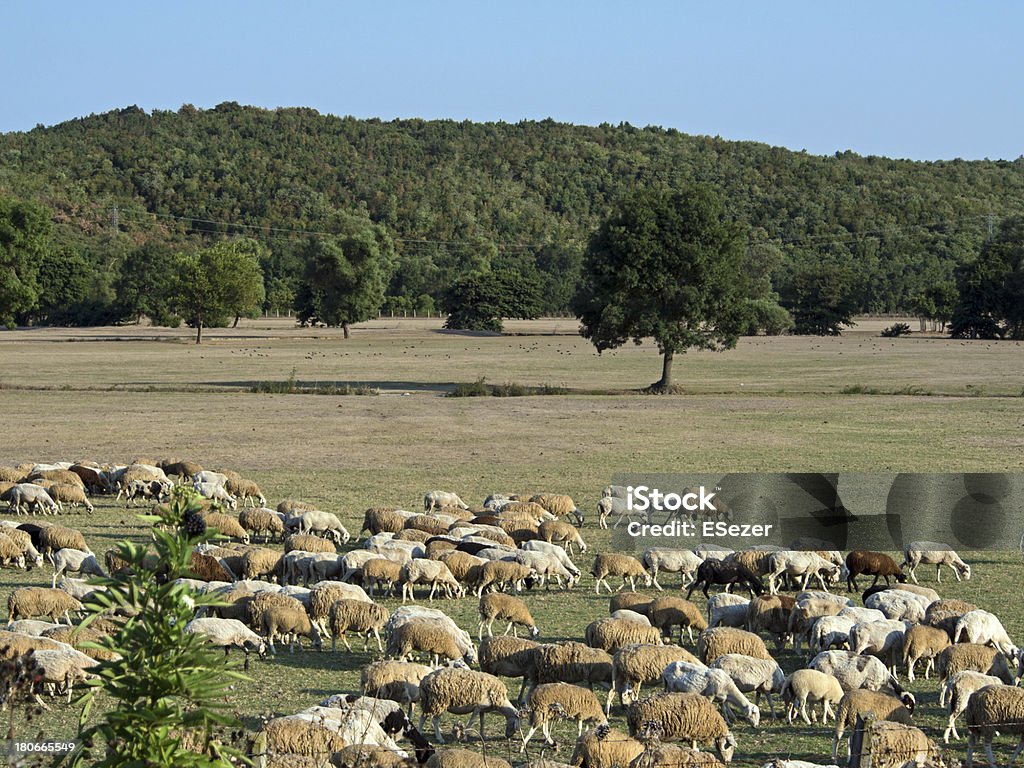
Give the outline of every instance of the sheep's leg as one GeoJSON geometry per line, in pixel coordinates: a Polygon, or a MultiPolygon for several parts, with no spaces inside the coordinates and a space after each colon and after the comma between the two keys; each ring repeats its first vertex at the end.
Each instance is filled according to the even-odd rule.
{"type": "Polygon", "coordinates": [[[991,741],[991,737],[986,739],[985,746],[986,756],[987,756],[990,768],[997,768],[997,764],[994,758],[992,750],[991,741]]]}
{"type": "Polygon", "coordinates": [[[510,630],[512,630],[513,626],[513,622],[509,621],[505,631],[504,631],[503,635],[506,636],[508,635],[510,630]]]}
{"type": "Polygon", "coordinates": [[[536,726],[532,726],[524,737],[523,742],[520,749],[520,753],[524,752],[527,745],[532,736],[538,728],[536,726]]]}
{"type": "MultiPolygon", "coordinates": [[[[440,720],[439,716],[435,715],[432,719],[434,729],[435,739],[439,744],[445,743],[441,733],[440,720]]],[[[420,727],[422,727],[423,721],[423,715],[421,715],[420,727]]]]}
{"type": "Polygon", "coordinates": [[[955,724],[955,716],[951,714],[948,719],[947,726],[944,732],[943,737],[944,743],[948,744],[950,735],[952,732],[956,738],[959,739],[959,735],[956,733],[955,724]]]}
{"type": "MultiPolygon", "coordinates": [[[[811,721],[807,709],[807,700],[805,696],[801,701],[800,712],[801,717],[807,725],[811,725],[811,721]]],[[[827,707],[827,701],[826,704],[827,707]]]]}
{"type": "Polygon", "coordinates": [[[930,679],[930,672],[934,666],[934,657],[930,657],[926,660],[925,675],[925,680],[930,679]]]}
{"type": "Polygon", "coordinates": [[[910,658],[907,665],[908,669],[908,681],[913,682],[915,681],[915,677],[914,670],[916,664],[917,658],[910,658]]]}
{"type": "Polygon", "coordinates": [[[1013,764],[1018,756],[1024,748],[1024,735],[1022,735],[1020,739],[1016,748],[1010,758],[1007,768],[1012,768],[1013,764]]]}

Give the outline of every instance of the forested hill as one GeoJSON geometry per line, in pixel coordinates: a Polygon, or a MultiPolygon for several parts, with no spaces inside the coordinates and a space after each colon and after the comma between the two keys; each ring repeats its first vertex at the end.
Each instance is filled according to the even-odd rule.
{"type": "Polygon", "coordinates": [[[0,194],[36,200],[53,210],[57,242],[81,250],[97,271],[96,284],[111,278],[118,255],[155,237],[180,244],[208,233],[242,233],[264,240],[274,254],[265,266],[268,280],[292,281],[300,269],[292,255],[297,230],[318,230],[334,209],[362,210],[393,236],[398,259],[388,293],[413,304],[424,295],[437,297],[458,274],[487,264],[538,269],[547,285],[549,310],[564,309],[575,281],[581,249],[612,201],[635,187],[659,182],[677,187],[695,181],[710,183],[723,193],[731,215],[750,227],[750,252],[771,267],[777,288],[800,263],[841,263],[856,274],[863,311],[896,311],[931,284],[951,280],[954,265],[974,256],[993,221],[1024,211],[1024,160],[916,162],[844,153],[824,157],[758,144],[684,135],[674,130],[604,125],[590,128],[546,121],[511,124],[410,120],[386,122],[328,116],[303,108],[267,110],[224,103],[213,109],[145,112],[134,107],[0,137],[0,194]]]}

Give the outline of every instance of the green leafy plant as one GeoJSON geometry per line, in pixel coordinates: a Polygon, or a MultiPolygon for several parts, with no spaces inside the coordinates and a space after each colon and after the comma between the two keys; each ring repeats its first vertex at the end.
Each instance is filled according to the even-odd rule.
{"type": "Polygon", "coordinates": [[[57,761],[72,766],[144,767],[169,766],[226,767],[245,759],[239,750],[216,740],[214,731],[239,724],[225,703],[233,683],[248,679],[199,636],[185,631],[197,607],[221,604],[213,597],[196,594],[175,579],[191,576],[190,563],[194,545],[208,538],[196,496],[189,489],[177,488],[163,516],[143,515],[141,519],[164,526],[152,529],[152,548],[121,541],[116,549],[128,568],[90,583],[107,588],[88,599],[86,626],[103,613],[115,612],[128,617],[122,630],[94,645],[117,654],[114,660],[101,661],[92,669],[98,676],[88,681],[79,724],[79,747],[57,761]],[[115,702],[96,724],[85,727],[100,692],[115,702]]]}

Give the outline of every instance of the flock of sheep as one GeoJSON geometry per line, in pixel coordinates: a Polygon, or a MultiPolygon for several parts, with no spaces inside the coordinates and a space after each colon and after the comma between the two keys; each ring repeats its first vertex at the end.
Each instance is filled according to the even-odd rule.
{"type": "MultiPolygon", "coordinates": [[[[918,664],[941,679],[940,703],[949,713],[943,740],[960,739],[955,723],[963,716],[968,730],[967,764],[980,738],[992,766],[994,734],[1024,739],[1024,690],[1016,687],[1024,658],[995,615],[917,584],[916,569],[925,564],[951,568],[957,579],[971,579],[971,568],[948,546],[925,541],[907,544],[901,565],[882,552],[832,552],[824,542],[804,541],[737,551],[706,544],[692,549],[649,548],[639,558],[619,552],[598,553],[589,568],[597,593],[621,579],[606,616],[591,621],[579,639],[544,643],[525,597],[532,590],[576,587],[583,576],[572,557],[586,552],[580,508],[567,495],[491,496],[474,510],[453,492],[429,491],[420,510],[366,509],[356,543],[337,515],[287,499],[271,510],[257,484],[232,472],[211,472],[192,462],[137,462],[124,466],[65,464],[0,467],[0,494],[16,517],[0,521],[0,556],[4,565],[26,568],[54,565],[50,586],[16,588],[7,601],[10,623],[0,634],[0,658],[19,660],[35,673],[40,693],[68,695],[103,654],[82,644],[118,629],[118,617],[103,617],[80,632],[71,625],[91,587],[85,577],[115,573],[124,567],[114,550],[95,556],[80,533],[49,516],[100,494],[160,503],[175,482],[189,484],[204,500],[205,524],[227,538],[195,547],[189,585],[195,592],[214,593],[226,604],[200,613],[187,627],[214,645],[262,657],[278,653],[278,644],[322,650],[326,639],[351,651],[350,632],[375,646],[379,659],[363,668],[359,692],[336,694],[300,712],[266,721],[248,746],[260,766],[504,767],[508,762],[470,750],[443,747],[442,716],[470,716],[454,733],[484,740],[484,714],[505,717],[504,735],[525,750],[538,733],[546,746],[554,746],[551,725],[565,718],[578,726],[570,763],[581,768],[719,766],[745,750],[734,724],[741,718],[755,731],[762,725],[762,698],[774,718],[832,728],[832,761],[838,758],[846,734],[866,718],[870,725],[849,743],[871,752],[871,766],[938,765],[945,759],[937,744],[911,723],[917,700],[900,682],[914,682],[918,664]],[[475,638],[442,610],[415,604],[417,599],[473,599],[479,607],[475,638]],[[789,646],[806,664],[786,675],[768,648],[767,638],[778,652],[789,646]],[[836,587],[856,590],[859,576],[875,578],[857,605],[836,587]],[[665,593],[667,574],[677,574],[688,598],[665,593]],[[702,609],[688,599],[697,588],[709,597],[702,609]],[[515,701],[502,678],[522,680],[515,701]],[[613,712],[624,716],[625,731],[610,727],[613,712]],[[638,582],[657,591],[654,596],[635,592],[638,582]],[[391,611],[376,599],[402,600],[391,611]],[[420,732],[429,719],[432,739],[420,732]],[[608,690],[603,703],[594,688],[608,690]],[[418,728],[409,718],[418,709],[418,728]]],[[[813,764],[779,759],[775,768],[808,768],[813,764]]],[[[563,764],[545,759],[530,761],[531,768],[557,768],[563,764]]],[[[616,498],[611,485],[602,498],[616,498]]]]}

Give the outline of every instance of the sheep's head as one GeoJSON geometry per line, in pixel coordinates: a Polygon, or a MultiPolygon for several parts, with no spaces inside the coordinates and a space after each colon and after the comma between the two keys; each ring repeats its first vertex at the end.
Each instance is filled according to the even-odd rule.
{"type": "Polygon", "coordinates": [[[752,703],[751,703],[746,707],[744,709],[744,716],[754,728],[758,727],[760,720],[760,711],[758,706],[752,703]]]}
{"type": "Polygon", "coordinates": [[[912,693],[904,691],[900,696],[900,700],[910,713],[912,714],[916,706],[916,700],[912,693]]]}
{"type": "Polygon", "coordinates": [[[964,563],[956,568],[962,577],[966,580],[970,580],[971,576],[971,565],[964,563]]]}
{"type": "Polygon", "coordinates": [[[731,763],[736,744],[735,737],[729,732],[724,736],[716,739],[715,746],[721,760],[725,763],[731,763]]]}
{"type": "Polygon", "coordinates": [[[511,715],[506,718],[505,738],[508,739],[514,736],[520,725],[519,717],[516,715],[511,715]]]}
{"type": "Polygon", "coordinates": [[[576,520],[578,527],[583,527],[585,519],[581,511],[577,508],[573,510],[573,514],[576,520]]]}
{"type": "Polygon", "coordinates": [[[529,633],[531,638],[535,638],[539,637],[540,633],[539,629],[536,625],[531,627],[530,628],[529,633]]]}

